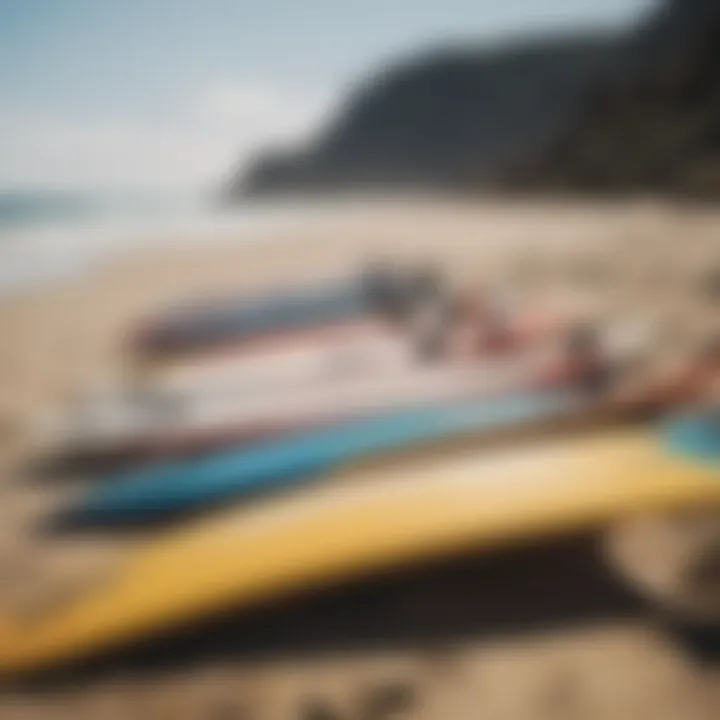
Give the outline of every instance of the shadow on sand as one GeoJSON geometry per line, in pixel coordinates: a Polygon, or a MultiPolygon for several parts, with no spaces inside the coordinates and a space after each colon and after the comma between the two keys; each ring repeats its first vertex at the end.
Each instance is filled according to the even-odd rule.
{"type": "Polygon", "coordinates": [[[188,667],[195,668],[222,660],[241,662],[324,654],[330,651],[415,649],[428,652],[457,643],[480,639],[493,640],[611,619],[633,618],[644,612],[643,604],[611,576],[601,560],[596,534],[584,534],[507,550],[501,553],[466,555],[398,571],[388,572],[298,595],[280,602],[241,612],[228,612],[160,638],[134,645],[82,664],[59,668],[22,682],[27,689],[43,689],[121,675],[160,673],[188,667]]]}

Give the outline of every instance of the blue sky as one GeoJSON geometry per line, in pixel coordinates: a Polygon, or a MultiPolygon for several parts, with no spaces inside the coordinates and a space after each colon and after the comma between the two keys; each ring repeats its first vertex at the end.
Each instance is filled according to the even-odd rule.
{"type": "Polygon", "coordinates": [[[504,36],[582,25],[594,26],[629,22],[648,5],[648,0],[367,0],[355,1],[323,0],[0,0],[0,188],[30,186],[43,187],[204,185],[219,179],[230,165],[268,143],[292,141],[313,130],[343,88],[383,61],[435,43],[474,39],[481,43],[504,36]]]}

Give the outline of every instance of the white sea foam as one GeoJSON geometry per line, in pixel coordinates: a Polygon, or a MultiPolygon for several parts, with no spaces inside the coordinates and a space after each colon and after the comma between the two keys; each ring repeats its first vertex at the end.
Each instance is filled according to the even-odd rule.
{"type": "Polygon", "coordinates": [[[24,218],[0,226],[0,294],[16,293],[40,284],[68,279],[121,255],[141,248],[184,244],[259,241],[278,230],[305,223],[310,215],[317,216],[305,206],[268,204],[222,208],[196,198],[172,203],[144,204],[115,202],[102,205],[95,204],[86,212],[63,217],[24,218]]]}

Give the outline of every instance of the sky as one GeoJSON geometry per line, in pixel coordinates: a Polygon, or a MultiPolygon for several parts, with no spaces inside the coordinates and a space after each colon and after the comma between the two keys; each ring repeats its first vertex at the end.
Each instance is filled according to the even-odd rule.
{"type": "Polygon", "coordinates": [[[446,42],[496,42],[504,37],[582,26],[596,27],[628,24],[650,4],[647,0],[277,0],[0,0],[0,189],[165,188],[212,187],[264,147],[300,142],[319,127],[348,86],[388,60],[446,42]]]}

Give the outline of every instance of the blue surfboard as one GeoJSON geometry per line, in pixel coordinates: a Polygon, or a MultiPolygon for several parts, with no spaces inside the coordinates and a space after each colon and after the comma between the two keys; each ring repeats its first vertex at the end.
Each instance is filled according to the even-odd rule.
{"type": "Polygon", "coordinates": [[[194,461],[169,463],[149,469],[112,476],[91,490],[74,506],[62,514],[63,521],[72,524],[114,524],[158,520],[165,516],[192,510],[223,501],[299,484],[320,478],[339,466],[389,450],[408,448],[469,432],[480,434],[546,418],[569,411],[585,402],[582,394],[568,389],[556,389],[426,407],[393,412],[331,428],[311,431],[251,448],[227,451],[194,461]]]}
{"type": "Polygon", "coordinates": [[[169,349],[178,349],[185,345],[202,345],[225,339],[301,326],[305,322],[324,323],[346,319],[360,314],[364,307],[362,295],[353,287],[338,287],[300,293],[293,293],[260,299],[238,305],[218,308],[204,312],[198,311],[159,328],[155,341],[156,345],[163,345],[169,349]]]}
{"type": "Polygon", "coordinates": [[[664,436],[666,444],[674,452],[680,454],[689,459],[706,464],[720,465],[720,407],[716,407],[703,412],[674,420],[666,425],[664,436]]]}
{"type": "Polygon", "coordinates": [[[140,331],[134,340],[135,349],[153,353],[172,352],[206,347],[229,341],[238,342],[265,334],[287,330],[350,320],[373,311],[390,311],[404,307],[417,296],[432,289],[433,277],[422,275],[399,274],[381,269],[345,279],[299,287],[288,290],[180,309],[157,320],[140,331]]]}

